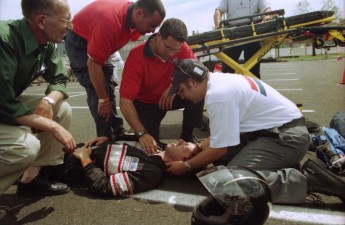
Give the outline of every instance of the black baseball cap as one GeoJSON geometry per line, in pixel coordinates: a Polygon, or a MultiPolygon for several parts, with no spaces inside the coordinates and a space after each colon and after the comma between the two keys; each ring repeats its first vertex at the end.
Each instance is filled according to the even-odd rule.
{"type": "Polygon", "coordinates": [[[188,79],[189,78],[191,78],[199,82],[201,82],[206,76],[209,70],[198,60],[194,59],[185,59],[176,63],[173,74],[173,77],[172,86],[169,92],[169,96],[175,94],[178,90],[181,82],[188,79]]]}

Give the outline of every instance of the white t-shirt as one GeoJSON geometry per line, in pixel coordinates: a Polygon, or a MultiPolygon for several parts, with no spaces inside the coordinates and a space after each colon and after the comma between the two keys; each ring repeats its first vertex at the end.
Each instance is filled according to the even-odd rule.
{"type": "MultiPolygon", "coordinates": [[[[268,5],[267,0],[220,0],[220,1],[216,9],[218,9],[225,13],[226,13],[226,19],[231,19],[239,17],[247,16],[255,14],[260,13],[269,8],[269,3],[268,5]]],[[[237,20],[230,22],[231,25],[235,24],[248,22],[249,24],[250,20],[248,19],[243,19],[241,20],[237,20]]]]}
{"type": "Polygon", "coordinates": [[[278,127],[295,119],[302,117],[301,113],[295,104],[282,95],[277,91],[262,81],[248,76],[226,73],[210,73],[209,79],[207,85],[207,91],[205,99],[205,103],[210,121],[211,140],[210,144],[212,148],[218,148],[237,145],[240,143],[240,133],[245,132],[249,132],[278,127]]]}

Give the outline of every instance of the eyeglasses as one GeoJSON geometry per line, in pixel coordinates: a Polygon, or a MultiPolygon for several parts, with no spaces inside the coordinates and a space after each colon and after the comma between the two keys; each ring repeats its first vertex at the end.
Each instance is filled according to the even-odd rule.
{"type": "Polygon", "coordinates": [[[58,20],[62,21],[66,23],[66,25],[70,27],[72,24],[72,19],[67,19],[55,17],[51,15],[47,14],[42,14],[45,16],[58,20]]]}
{"type": "Polygon", "coordinates": [[[177,53],[181,51],[181,47],[180,49],[175,49],[171,47],[166,44],[164,39],[162,39],[163,44],[166,49],[168,52],[177,53]]]}

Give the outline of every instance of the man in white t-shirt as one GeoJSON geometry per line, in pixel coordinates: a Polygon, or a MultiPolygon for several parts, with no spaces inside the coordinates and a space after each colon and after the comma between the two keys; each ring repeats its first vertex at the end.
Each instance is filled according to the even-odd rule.
{"type": "Polygon", "coordinates": [[[336,196],[345,202],[345,193],[341,190],[345,187],[345,183],[314,161],[308,160],[299,171],[299,164],[306,154],[309,144],[309,134],[305,124],[303,116],[295,104],[268,85],[258,79],[241,75],[226,73],[211,73],[200,62],[193,59],[181,60],[176,66],[173,75],[173,83],[169,93],[172,95],[177,93],[181,98],[197,102],[204,100],[210,121],[210,137],[200,144],[199,153],[193,158],[184,162],[178,161],[167,163],[169,173],[173,175],[182,174],[189,170],[201,167],[210,163],[230,165],[243,166],[257,171],[265,178],[272,192],[272,199],[274,203],[298,204],[303,203],[308,192],[316,192],[336,196]]]}

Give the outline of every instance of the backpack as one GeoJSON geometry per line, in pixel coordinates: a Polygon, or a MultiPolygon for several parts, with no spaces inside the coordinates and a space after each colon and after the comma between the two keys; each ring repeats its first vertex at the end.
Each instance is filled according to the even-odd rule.
{"type": "Polygon", "coordinates": [[[330,128],[324,127],[314,124],[314,126],[307,127],[310,135],[310,142],[309,151],[315,152],[317,157],[324,162],[331,171],[336,174],[340,176],[345,176],[345,138],[339,134],[337,130],[330,128]]]}

